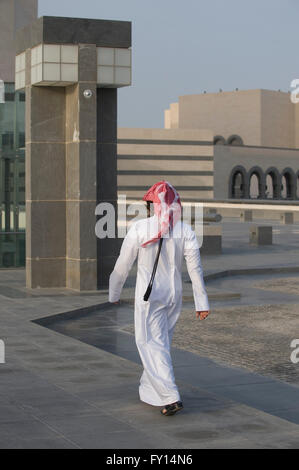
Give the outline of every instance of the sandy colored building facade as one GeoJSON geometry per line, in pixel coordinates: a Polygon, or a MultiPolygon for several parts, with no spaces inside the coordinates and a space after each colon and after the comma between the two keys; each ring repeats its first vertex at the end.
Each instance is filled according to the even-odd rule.
{"type": "Polygon", "coordinates": [[[119,129],[118,161],[118,180],[119,192],[126,191],[133,197],[140,196],[145,187],[158,179],[167,179],[179,188],[183,200],[198,201],[205,199],[282,199],[299,200],[299,105],[294,104],[291,100],[290,94],[279,91],[258,89],[182,96],[165,111],[165,129],[119,129]],[[159,144],[159,139],[164,141],[164,145],[159,144]],[[202,158],[211,158],[210,163],[202,158]],[[191,147],[189,141],[193,140],[191,147]]]}
{"type": "Polygon", "coordinates": [[[216,144],[222,136],[229,145],[233,140],[233,136],[239,136],[243,144],[249,146],[299,148],[299,139],[298,106],[291,101],[289,93],[270,90],[258,89],[251,90],[211,93],[206,93],[194,95],[187,95],[179,97],[178,103],[171,104],[169,109],[165,111],[165,128],[198,129],[212,129],[216,144]]]}
{"type": "Polygon", "coordinates": [[[178,190],[183,200],[210,199],[214,197],[213,191],[214,187],[214,153],[213,136],[211,131],[192,129],[146,129],[118,128],[118,194],[125,194],[128,199],[140,199],[151,185],[162,179],[170,181],[178,190]]]}

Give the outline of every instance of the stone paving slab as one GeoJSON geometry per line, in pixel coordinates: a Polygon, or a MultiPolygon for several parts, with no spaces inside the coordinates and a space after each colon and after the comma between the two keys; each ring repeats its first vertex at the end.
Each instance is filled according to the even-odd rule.
{"type": "MultiPolygon", "coordinates": [[[[103,386],[99,380],[98,388],[90,388],[89,393],[76,390],[71,393],[65,390],[62,384],[57,391],[54,387],[48,387],[47,400],[59,406],[54,411],[44,400],[46,392],[41,385],[32,397],[35,407],[43,407],[48,412],[41,415],[34,409],[25,408],[29,398],[24,400],[24,390],[20,390],[19,399],[22,406],[31,418],[12,421],[10,416],[0,429],[0,435],[5,432],[5,439],[1,441],[3,446],[16,448],[27,448],[31,439],[31,446],[51,448],[56,446],[60,448],[75,447],[88,448],[128,448],[133,446],[137,448],[211,448],[215,447],[246,448],[261,448],[261,439],[254,434],[257,429],[260,433],[272,430],[274,434],[271,441],[272,445],[279,439],[279,446],[283,441],[281,434],[285,431],[288,436],[288,445],[299,436],[298,426],[294,427],[288,422],[271,417],[245,406],[235,404],[228,400],[215,398],[211,394],[192,387],[182,387],[186,409],[172,421],[167,421],[162,418],[156,409],[139,402],[136,388],[137,380],[130,390],[126,383],[122,386],[103,386]],[[92,411],[82,410],[73,400],[73,396],[95,407],[92,411]],[[248,428],[251,432],[246,439],[239,433],[248,428]],[[65,410],[63,406],[69,399],[69,407],[65,410]],[[17,433],[14,430],[14,425],[18,427],[17,433]],[[114,397],[110,396],[114,391],[114,397]],[[231,423],[235,423],[235,429],[231,423]]],[[[10,399],[15,403],[16,395],[10,399]]],[[[123,367],[127,361],[122,361],[123,367]]],[[[40,379],[42,384],[45,379],[40,379]]]]}
{"type": "Polygon", "coordinates": [[[173,339],[174,346],[214,359],[220,363],[238,367],[244,367],[250,371],[259,373],[277,379],[286,381],[292,384],[299,385],[299,369],[298,364],[292,364],[290,357],[292,350],[290,346],[293,339],[299,337],[299,303],[263,305],[219,307],[215,308],[207,322],[196,322],[189,309],[183,309],[173,339]]]}
{"type": "MultiPolygon", "coordinates": [[[[5,448],[40,448],[132,448],[203,448],[207,447],[254,448],[261,447],[260,439],[255,441],[252,437],[244,439],[239,432],[224,428],[219,433],[216,412],[220,419],[225,411],[228,421],[239,418],[243,405],[234,404],[231,400],[213,395],[206,391],[179,383],[185,399],[186,410],[174,420],[167,423],[156,408],[144,405],[139,401],[137,390],[141,369],[139,365],[55,332],[45,329],[57,345],[53,363],[40,361],[28,362],[24,360],[22,351],[15,352],[13,366],[8,363],[0,371],[12,369],[1,376],[2,384],[0,396],[6,407],[7,416],[0,423],[1,445],[5,448]],[[61,353],[59,346],[68,349],[80,345],[77,363],[82,367],[73,371],[73,360],[61,353]],[[59,366],[58,357],[67,369],[56,373],[54,368],[59,366]],[[214,414],[214,420],[209,424],[202,419],[204,415],[208,421],[209,412],[214,414]],[[10,380],[3,380],[4,376],[11,376],[10,380]],[[12,409],[20,413],[18,418],[12,409]],[[15,380],[19,386],[13,388],[15,380]]],[[[290,442],[299,432],[299,427],[289,422],[275,418],[278,427],[284,426],[290,442]]],[[[281,435],[275,435],[270,443],[281,445],[281,435]]],[[[253,415],[250,407],[247,415],[243,411],[244,423],[253,415]]],[[[273,417],[263,413],[266,421],[273,423],[273,417]]]]}
{"type": "MultiPolygon", "coordinates": [[[[253,408],[281,417],[283,410],[299,408],[299,388],[258,374],[248,372],[239,368],[228,367],[211,360],[205,361],[197,355],[185,351],[180,358],[180,366],[175,366],[175,372],[178,383],[188,384],[197,387],[206,393],[213,392],[217,401],[219,397],[248,405],[253,408]]],[[[89,344],[128,359],[127,352],[131,353],[130,360],[138,361],[138,356],[133,335],[127,334],[120,330],[111,329],[110,335],[108,331],[103,335],[101,330],[81,331],[76,324],[81,319],[68,320],[67,323],[60,321],[54,315],[52,327],[48,317],[46,325],[61,333],[69,335],[89,344]]],[[[93,319],[96,324],[96,317],[108,315],[105,311],[100,310],[99,312],[91,312],[88,317],[93,319]]],[[[288,413],[289,420],[299,425],[296,411],[292,416],[288,413]]],[[[114,306],[111,308],[120,312],[128,310],[128,306],[114,306]]],[[[188,332],[182,337],[192,345],[192,337],[188,332]]],[[[180,351],[174,350],[173,360],[175,365],[180,351]]],[[[213,402],[213,397],[208,395],[202,401],[213,402]]],[[[178,324],[177,333],[181,338],[182,331],[178,324]]],[[[204,325],[200,322],[196,322],[199,328],[204,325]]],[[[217,333],[217,346],[219,335],[217,333]]],[[[228,331],[233,331],[231,326],[228,331]]],[[[200,402],[197,407],[201,408],[200,402]]],[[[194,332],[196,338],[198,333],[194,332]]]]}
{"type": "MultiPolygon", "coordinates": [[[[142,404],[138,397],[138,382],[142,371],[132,336],[123,330],[133,323],[134,269],[122,297],[128,300],[118,309],[95,310],[93,315],[86,310],[83,318],[77,318],[73,323],[65,318],[59,324],[64,331],[53,330],[31,321],[61,313],[90,307],[107,302],[107,292],[79,293],[56,289],[29,291],[24,288],[25,270],[0,270],[0,319],[1,325],[0,338],[6,340],[6,364],[0,366],[0,448],[170,448],[299,448],[299,408],[296,387],[248,369],[249,362],[259,364],[258,348],[252,351],[250,340],[244,342],[243,357],[246,352],[250,361],[242,365],[239,357],[234,356],[238,367],[231,367],[232,350],[237,351],[242,330],[246,338],[247,325],[241,323],[247,316],[250,322],[260,314],[259,323],[252,324],[252,333],[269,342],[271,328],[278,349],[295,329],[296,312],[290,310],[299,303],[296,292],[280,292],[286,328],[278,324],[279,312],[266,317],[265,305],[277,305],[277,292],[248,287],[251,281],[245,276],[212,281],[208,283],[208,292],[222,295],[212,298],[213,317],[201,324],[197,336],[199,340],[197,352],[174,349],[173,355],[178,382],[186,409],[170,420],[159,415],[159,409],[142,404]],[[251,312],[241,310],[254,302],[254,296],[260,304],[251,312]],[[212,348],[203,343],[204,336],[216,338],[212,348]],[[226,291],[241,294],[235,298],[222,296],[226,291]],[[93,340],[93,344],[84,343],[78,334],[84,334],[84,341],[93,340]],[[230,342],[227,338],[230,332],[234,332],[230,342]],[[230,307],[240,308],[239,314],[230,307]],[[225,350],[229,343],[235,346],[225,350]]],[[[298,234],[293,233],[295,227],[275,227],[274,246],[260,249],[248,246],[249,225],[225,220],[223,255],[202,257],[206,275],[222,270],[262,267],[296,268],[299,257],[298,234]]],[[[190,298],[192,293],[190,284],[184,284],[186,316],[194,314],[190,298]]],[[[195,340],[186,332],[187,341],[195,348],[195,340]]],[[[277,355],[272,360],[272,372],[281,373],[274,370],[277,355]]],[[[283,362],[282,368],[293,378],[283,362]]],[[[185,328],[193,324],[185,320],[185,328]]]]}
{"type": "Polygon", "coordinates": [[[255,285],[252,286],[261,289],[270,290],[271,292],[276,291],[288,294],[294,294],[295,296],[299,296],[299,287],[298,282],[299,278],[297,276],[295,277],[286,277],[282,278],[280,277],[275,279],[263,281],[255,285]]]}

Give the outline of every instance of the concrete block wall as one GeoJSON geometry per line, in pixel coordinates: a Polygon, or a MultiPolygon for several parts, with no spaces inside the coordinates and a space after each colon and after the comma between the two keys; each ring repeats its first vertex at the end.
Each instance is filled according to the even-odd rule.
{"type": "Polygon", "coordinates": [[[127,198],[140,199],[151,185],[160,180],[165,179],[175,186],[179,192],[182,200],[196,200],[213,198],[214,180],[214,168],[212,132],[203,130],[161,129],[140,129],[118,128],[118,162],[117,166],[118,174],[118,194],[126,194],[127,198]]]}
{"type": "Polygon", "coordinates": [[[299,223],[299,206],[290,205],[286,205],[279,203],[273,205],[261,204],[250,204],[247,200],[242,203],[219,202],[215,201],[216,202],[204,202],[204,214],[209,213],[212,207],[216,209],[216,212],[224,218],[235,218],[242,221],[242,215],[246,211],[250,211],[252,214],[252,220],[260,219],[260,220],[264,219],[278,223],[281,223],[281,216],[286,213],[292,213],[294,223],[299,223]]]}

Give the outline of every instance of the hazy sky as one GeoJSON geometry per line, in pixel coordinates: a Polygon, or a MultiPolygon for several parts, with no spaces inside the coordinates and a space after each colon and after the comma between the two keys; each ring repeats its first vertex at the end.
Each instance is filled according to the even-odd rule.
{"type": "Polygon", "coordinates": [[[225,91],[240,89],[250,89],[261,88],[288,91],[292,79],[299,78],[298,27],[298,0],[119,0],[39,0],[39,16],[44,15],[124,20],[132,21],[133,41],[133,86],[119,90],[119,126],[124,127],[164,127],[163,111],[181,95],[208,92],[216,92],[221,88],[225,91]]]}

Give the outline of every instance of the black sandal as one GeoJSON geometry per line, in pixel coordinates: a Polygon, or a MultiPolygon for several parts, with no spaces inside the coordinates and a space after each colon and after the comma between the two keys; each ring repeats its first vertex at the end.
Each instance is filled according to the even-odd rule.
{"type": "Polygon", "coordinates": [[[161,411],[161,414],[167,416],[169,416],[174,415],[174,414],[182,409],[183,409],[183,403],[180,401],[165,406],[164,407],[161,411]]]}

